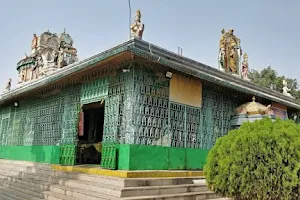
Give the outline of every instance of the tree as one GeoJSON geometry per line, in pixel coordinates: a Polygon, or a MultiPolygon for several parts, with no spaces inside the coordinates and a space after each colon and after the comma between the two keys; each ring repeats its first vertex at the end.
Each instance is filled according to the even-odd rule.
{"type": "Polygon", "coordinates": [[[257,84],[257,85],[273,89],[279,92],[282,92],[282,88],[283,86],[282,82],[285,78],[291,91],[292,96],[294,96],[296,100],[300,102],[300,92],[298,89],[298,83],[296,79],[286,78],[288,77],[282,76],[278,76],[278,73],[273,69],[270,66],[260,71],[256,70],[251,70],[249,73],[249,77],[253,83],[257,84]]]}
{"type": "Polygon", "coordinates": [[[243,124],[240,128],[229,132],[229,134],[218,139],[216,143],[210,151],[207,160],[204,170],[205,175],[209,188],[213,188],[216,193],[225,196],[232,197],[239,200],[250,200],[254,199],[261,200],[287,200],[300,199],[300,126],[289,119],[285,121],[278,119],[274,122],[270,119],[258,120],[252,123],[248,122],[243,124]]]}

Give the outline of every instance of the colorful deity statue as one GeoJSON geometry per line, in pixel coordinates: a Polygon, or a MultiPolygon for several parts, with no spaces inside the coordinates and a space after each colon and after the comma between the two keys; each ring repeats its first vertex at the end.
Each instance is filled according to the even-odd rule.
{"type": "Polygon", "coordinates": [[[222,35],[220,40],[219,49],[219,69],[228,73],[230,73],[240,75],[240,61],[241,56],[240,39],[238,38],[233,34],[234,31],[235,30],[231,29],[227,32],[226,33],[224,29],[221,31],[222,35]]]}
{"type": "Polygon", "coordinates": [[[243,79],[248,80],[249,80],[248,75],[249,68],[248,59],[248,55],[245,53],[243,56],[242,68],[242,72],[241,74],[243,79]]]}
{"type": "Polygon", "coordinates": [[[144,28],[144,24],[141,23],[141,13],[139,9],[136,13],[135,20],[133,24],[131,24],[131,38],[135,38],[142,39],[144,28]]]}

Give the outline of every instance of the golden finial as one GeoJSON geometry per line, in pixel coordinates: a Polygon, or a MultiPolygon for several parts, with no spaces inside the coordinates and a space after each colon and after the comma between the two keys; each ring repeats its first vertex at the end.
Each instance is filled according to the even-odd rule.
{"type": "Polygon", "coordinates": [[[256,99],[254,95],[252,98],[253,103],[254,102],[255,102],[256,99]]]}
{"type": "Polygon", "coordinates": [[[248,58],[248,57],[247,53],[244,53],[243,57],[244,59],[247,58],[248,58]]]}

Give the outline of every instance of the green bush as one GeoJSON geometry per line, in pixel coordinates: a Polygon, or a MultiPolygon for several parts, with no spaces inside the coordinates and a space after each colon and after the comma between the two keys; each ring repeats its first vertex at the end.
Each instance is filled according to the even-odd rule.
{"type": "Polygon", "coordinates": [[[239,129],[231,131],[226,136],[219,138],[213,148],[210,150],[204,170],[205,175],[208,186],[210,188],[220,195],[242,200],[292,200],[300,199],[300,125],[296,124],[292,121],[277,120],[273,122],[269,119],[258,120],[252,123],[244,123],[239,129]]]}

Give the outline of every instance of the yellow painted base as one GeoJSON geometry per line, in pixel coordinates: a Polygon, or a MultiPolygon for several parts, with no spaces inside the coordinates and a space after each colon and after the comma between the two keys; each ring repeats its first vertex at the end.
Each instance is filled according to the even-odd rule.
{"type": "Polygon", "coordinates": [[[98,167],[94,167],[74,166],[69,166],[51,165],[52,169],[68,172],[73,172],[89,174],[106,176],[110,176],[124,178],[148,178],[179,177],[195,177],[204,176],[204,175],[203,171],[172,171],[164,170],[156,171],[154,170],[134,171],[112,170],[102,169],[98,167]]]}

